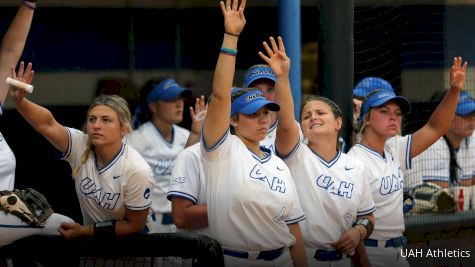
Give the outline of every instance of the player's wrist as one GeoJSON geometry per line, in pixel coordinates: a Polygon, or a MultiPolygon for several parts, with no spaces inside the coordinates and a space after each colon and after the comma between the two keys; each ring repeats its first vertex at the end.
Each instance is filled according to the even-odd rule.
{"type": "Polygon", "coordinates": [[[359,225],[355,225],[351,228],[357,229],[355,230],[358,231],[359,235],[359,238],[361,241],[365,239],[367,234],[366,230],[363,226],[359,225]]]}

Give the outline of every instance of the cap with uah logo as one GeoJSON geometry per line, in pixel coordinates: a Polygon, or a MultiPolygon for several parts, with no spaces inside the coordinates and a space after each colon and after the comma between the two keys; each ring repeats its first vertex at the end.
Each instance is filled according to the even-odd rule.
{"type": "Polygon", "coordinates": [[[466,116],[471,115],[474,111],[475,113],[475,101],[469,93],[465,91],[461,91],[456,109],[456,114],[459,116],[466,116]]]}
{"type": "Polygon", "coordinates": [[[182,87],[172,79],[165,79],[154,87],[147,97],[147,103],[161,100],[165,101],[169,101],[175,99],[179,96],[191,95],[191,90],[186,88],[182,87]]]}
{"type": "MultiPolygon", "coordinates": [[[[276,103],[272,102],[265,99],[261,91],[257,89],[245,93],[236,98],[232,103],[231,108],[231,117],[235,116],[238,113],[242,113],[248,115],[252,114],[256,112],[260,109],[265,106],[272,111],[280,111],[280,106],[276,103]]],[[[242,88],[233,88],[232,93],[233,94],[237,93],[242,88]]]]}
{"type": "Polygon", "coordinates": [[[266,79],[270,80],[274,82],[276,81],[276,79],[275,75],[272,70],[268,65],[258,64],[260,65],[255,65],[249,68],[246,72],[244,76],[244,87],[250,87],[253,82],[260,79],[266,79]]]}
{"type": "Polygon", "coordinates": [[[411,107],[409,100],[403,97],[397,95],[392,91],[378,90],[368,95],[367,99],[363,102],[361,112],[360,118],[362,118],[370,109],[375,107],[379,107],[385,104],[390,101],[392,101],[398,104],[400,108],[402,113],[405,114],[410,111],[411,107]]]}
{"type": "Polygon", "coordinates": [[[357,84],[353,90],[353,95],[356,97],[365,97],[374,90],[389,91],[395,92],[394,91],[390,83],[383,79],[376,77],[367,77],[358,82],[357,84]]]}

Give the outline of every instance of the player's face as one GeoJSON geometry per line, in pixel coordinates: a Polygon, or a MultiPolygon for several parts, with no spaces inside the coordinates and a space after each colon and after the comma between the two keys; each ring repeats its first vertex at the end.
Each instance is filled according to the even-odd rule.
{"type": "Polygon", "coordinates": [[[468,137],[472,135],[475,128],[475,113],[473,113],[467,116],[460,116],[456,115],[453,120],[451,126],[449,130],[450,134],[451,134],[461,139],[468,137]]]}
{"type": "Polygon", "coordinates": [[[336,118],[330,107],[327,103],[321,101],[315,100],[306,104],[303,108],[302,112],[301,125],[302,131],[305,137],[311,142],[318,142],[318,138],[324,135],[328,135],[328,136],[336,139],[337,136],[342,124],[341,118],[336,118]]]}
{"type": "Polygon", "coordinates": [[[237,127],[235,127],[236,133],[239,136],[248,140],[252,142],[259,142],[265,139],[270,126],[270,112],[265,106],[253,114],[247,115],[239,113],[239,118],[237,122],[237,127]]]}
{"type": "Polygon", "coordinates": [[[176,99],[168,101],[157,101],[156,104],[157,104],[155,112],[152,111],[153,114],[161,120],[170,124],[175,124],[180,123],[183,119],[184,100],[180,97],[176,98],[176,99]]]}
{"type": "Polygon", "coordinates": [[[259,79],[251,83],[250,87],[258,88],[263,94],[265,98],[269,101],[274,102],[275,93],[275,89],[274,88],[275,84],[272,80],[266,79],[259,79]]]}
{"type": "Polygon", "coordinates": [[[399,105],[393,102],[389,102],[384,105],[379,107],[372,108],[370,111],[371,112],[369,124],[367,127],[371,128],[377,135],[382,136],[387,138],[392,137],[400,133],[400,129],[401,123],[402,113],[399,105]]]}
{"type": "Polygon", "coordinates": [[[97,147],[98,146],[119,142],[122,142],[122,127],[117,113],[111,108],[107,106],[103,105],[98,105],[91,109],[88,116],[87,121],[87,132],[93,145],[97,147]]]}

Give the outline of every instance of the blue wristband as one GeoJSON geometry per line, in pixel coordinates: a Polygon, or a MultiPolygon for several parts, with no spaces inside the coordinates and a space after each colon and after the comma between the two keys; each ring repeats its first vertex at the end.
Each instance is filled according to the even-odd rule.
{"type": "Polygon", "coordinates": [[[221,45],[221,50],[219,51],[228,55],[235,56],[237,55],[238,50],[233,49],[222,46],[221,45]]]}

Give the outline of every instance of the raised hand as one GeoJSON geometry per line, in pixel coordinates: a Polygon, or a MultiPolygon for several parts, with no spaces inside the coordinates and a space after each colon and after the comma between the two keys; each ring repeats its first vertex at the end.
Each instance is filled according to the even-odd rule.
{"type": "Polygon", "coordinates": [[[194,110],[191,106],[190,109],[190,114],[192,122],[191,125],[191,132],[195,134],[200,134],[207,111],[208,106],[209,105],[205,104],[205,100],[203,95],[202,94],[200,98],[196,98],[195,106],[194,110]]]}
{"type": "Polygon", "coordinates": [[[451,89],[462,90],[464,86],[467,67],[468,63],[465,61],[462,66],[462,58],[460,57],[454,57],[453,64],[450,71],[450,87],[451,89]]]}
{"type": "MultiPolygon", "coordinates": [[[[28,64],[25,70],[24,64],[23,60],[20,64],[20,66],[18,72],[18,76],[15,70],[15,66],[11,66],[11,78],[29,84],[31,84],[32,81],[34,76],[34,72],[32,69],[32,63],[28,63],[28,64]]],[[[9,85],[9,91],[11,96],[14,101],[20,101],[26,96],[27,92],[22,88],[17,87],[12,85],[9,85]]]]}
{"type": "Polygon", "coordinates": [[[226,0],[226,4],[222,1],[220,1],[220,5],[224,18],[224,24],[225,32],[232,35],[238,36],[242,31],[246,23],[246,20],[244,14],[244,9],[246,4],[246,0],[241,0],[241,3],[238,8],[238,4],[239,0],[226,0]]]}
{"type": "Polygon", "coordinates": [[[283,75],[288,76],[290,69],[290,60],[287,56],[285,51],[285,47],[282,39],[280,36],[277,38],[278,44],[276,42],[274,38],[270,36],[269,40],[271,45],[269,46],[268,42],[263,42],[263,45],[266,51],[267,57],[263,52],[259,51],[258,53],[261,58],[270,66],[276,77],[283,76],[283,75]]]}

